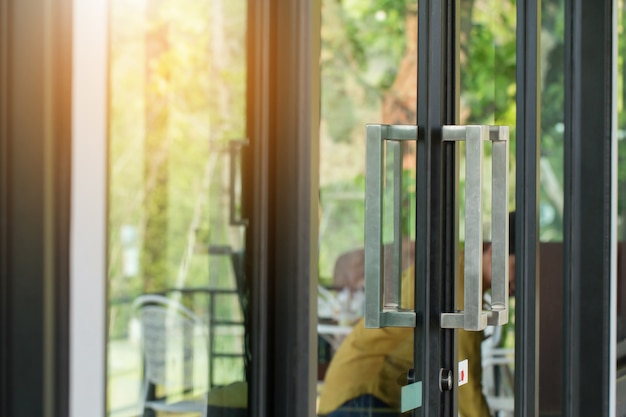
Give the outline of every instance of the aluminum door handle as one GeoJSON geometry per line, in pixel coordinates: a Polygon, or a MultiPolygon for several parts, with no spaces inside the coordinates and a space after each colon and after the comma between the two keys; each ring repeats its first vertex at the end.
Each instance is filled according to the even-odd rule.
{"type": "Polygon", "coordinates": [[[459,328],[475,331],[483,330],[487,325],[502,325],[508,322],[508,289],[509,285],[508,268],[508,183],[509,128],[505,126],[484,126],[470,125],[466,126],[443,126],[443,141],[466,141],[465,231],[464,266],[464,311],[441,314],[441,328],[459,328]],[[482,259],[483,238],[482,233],[482,191],[484,142],[492,142],[492,310],[483,310],[482,259]]]}
{"type": "Polygon", "coordinates": [[[402,141],[417,141],[417,125],[395,125],[369,124],[366,128],[367,135],[366,152],[365,239],[365,327],[371,328],[392,327],[415,327],[415,311],[401,308],[402,241],[401,234],[402,141]],[[392,276],[388,283],[389,288],[384,288],[382,251],[383,224],[383,145],[387,140],[387,152],[393,155],[393,227],[394,231],[393,248],[393,267],[392,276]]]}

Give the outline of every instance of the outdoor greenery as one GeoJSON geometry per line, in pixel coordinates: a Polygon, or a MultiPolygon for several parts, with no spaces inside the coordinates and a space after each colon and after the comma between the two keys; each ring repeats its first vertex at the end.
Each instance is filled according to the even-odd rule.
{"type": "MultiPolygon", "coordinates": [[[[225,226],[227,200],[226,143],[244,137],[245,85],[245,2],[138,0],[129,2],[114,2],[112,18],[110,161],[110,297],[115,298],[175,285],[178,280],[206,280],[209,263],[195,252],[200,246],[242,243],[240,232],[225,226]],[[221,13],[229,17],[225,20],[214,18],[221,13]]],[[[363,245],[364,124],[382,122],[382,103],[398,79],[400,62],[408,55],[407,17],[416,14],[417,4],[410,0],[327,0],[323,1],[322,68],[321,206],[322,210],[321,270],[327,275],[338,252],[363,245]],[[324,239],[331,230],[334,237],[324,239]]],[[[515,1],[471,0],[461,2],[461,123],[503,124],[512,127],[512,156],[515,150],[515,1]]],[[[563,39],[564,22],[562,1],[546,0],[543,4],[541,79],[542,234],[546,239],[560,239],[563,193],[563,39]]],[[[404,184],[410,194],[414,178],[406,171],[404,184]]],[[[620,164],[620,180],[626,175],[626,164],[620,164]]],[[[624,114],[620,112],[620,126],[626,125],[624,114]]],[[[515,158],[511,158],[511,171],[515,171],[515,158]]],[[[516,205],[511,191],[511,209],[516,205]]],[[[618,64],[623,67],[623,53],[618,64]]]]}
{"type": "MultiPolygon", "coordinates": [[[[133,328],[131,303],[139,294],[164,291],[168,288],[200,287],[236,290],[233,253],[243,249],[243,228],[229,224],[229,142],[245,138],[246,50],[246,1],[146,0],[117,0],[111,2],[109,165],[109,266],[108,271],[109,323],[109,415],[124,415],[124,408],[136,403],[140,383],[141,357],[129,355],[138,348],[133,328]]],[[[212,306],[205,292],[186,298],[175,292],[170,296],[178,298],[201,317],[208,317],[210,309],[222,320],[241,321],[243,316],[239,297],[223,297],[212,306]]],[[[243,358],[221,358],[212,362],[217,384],[225,384],[244,379],[243,358]]],[[[237,328],[215,328],[214,346],[221,352],[242,353],[244,334],[241,325],[237,328]]]]}
{"type": "MultiPolygon", "coordinates": [[[[412,84],[407,79],[417,77],[417,64],[403,74],[402,69],[409,56],[415,54],[416,34],[411,27],[417,23],[417,5],[415,1],[389,0],[347,1],[325,1],[323,8],[322,53],[322,79],[321,196],[323,212],[323,226],[333,225],[320,231],[320,271],[323,282],[330,282],[335,259],[343,252],[363,246],[364,199],[364,124],[369,123],[415,123],[416,103],[411,97],[402,100],[407,116],[402,118],[384,108],[386,100],[400,95],[396,86],[405,87],[412,84]],[[344,159],[350,151],[350,164],[336,163],[339,158],[344,159]]],[[[461,105],[460,122],[466,124],[497,124],[510,126],[512,134],[511,155],[515,149],[515,1],[474,0],[462,2],[460,45],[461,105]]],[[[405,201],[414,199],[414,167],[405,164],[405,201]]],[[[405,210],[405,234],[412,235],[411,226],[415,220],[408,220],[410,210],[405,210]]],[[[514,208],[514,181],[510,181],[510,208],[514,208]]],[[[485,165],[487,175],[490,168],[490,150],[487,146],[485,165]]],[[[389,217],[391,210],[389,198],[385,197],[385,212],[389,217]]],[[[515,158],[511,157],[511,174],[515,172],[515,158]]],[[[486,218],[490,212],[487,197],[485,209],[486,218]]],[[[386,241],[391,239],[391,231],[386,228],[386,241]]],[[[489,183],[485,183],[486,193],[490,194],[489,183]]],[[[465,164],[461,160],[461,173],[465,164]]],[[[415,206],[404,203],[405,208],[415,206]]]]}
{"type": "MultiPolygon", "coordinates": [[[[410,46],[412,35],[406,28],[418,7],[415,0],[327,0],[323,2],[322,71],[321,199],[323,218],[320,234],[320,272],[322,282],[331,283],[334,261],[343,252],[363,246],[365,151],[365,123],[396,123],[397,118],[388,120],[385,106],[386,99],[396,93],[394,87],[405,74],[400,73],[407,56],[416,53],[410,46]]],[[[460,2],[460,122],[464,124],[493,124],[510,126],[511,135],[509,209],[515,209],[516,89],[516,0],[469,0],[460,2]]],[[[559,241],[563,239],[564,174],[564,75],[563,70],[564,48],[564,3],[558,0],[543,0],[542,15],[540,69],[541,116],[540,203],[540,240],[545,241],[559,241]]],[[[623,111],[623,93],[618,96],[619,133],[620,141],[626,134],[626,116],[623,111]]],[[[408,172],[405,183],[407,198],[412,198],[414,172],[405,165],[408,172]]],[[[618,67],[624,69],[625,43],[620,35],[618,67]]],[[[485,183],[485,223],[488,223],[490,196],[489,184],[485,183]]],[[[404,100],[411,108],[403,123],[414,123],[415,101],[404,100]]],[[[626,163],[619,163],[618,176],[620,185],[626,180],[626,163]]],[[[485,177],[489,176],[490,150],[486,146],[485,177]]],[[[618,212],[624,211],[625,193],[619,193],[618,212]]],[[[619,162],[626,160],[626,150],[619,146],[619,162]]],[[[463,185],[464,160],[461,160],[461,190],[463,185]]],[[[390,210],[389,198],[385,196],[386,212],[390,210]]],[[[618,77],[618,87],[622,91],[623,77],[618,77]]],[[[623,16],[619,22],[619,32],[623,32],[623,16]]],[[[386,230],[386,240],[391,239],[390,231],[386,230]]]]}
{"type": "MultiPolygon", "coordinates": [[[[109,295],[112,299],[135,296],[142,292],[161,291],[169,287],[198,286],[233,287],[234,279],[229,256],[209,256],[209,247],[230,247],[237,251],[243,246],[241,229],[228,223],[228,145],[231,140],[243,138],[245,129],[245,2],[144,0],[131,2],[121,1],[113,3],[111,64],[110,193],[109,295]]],[[[112,320],[113,327],[121,323],[112,320]]]]}

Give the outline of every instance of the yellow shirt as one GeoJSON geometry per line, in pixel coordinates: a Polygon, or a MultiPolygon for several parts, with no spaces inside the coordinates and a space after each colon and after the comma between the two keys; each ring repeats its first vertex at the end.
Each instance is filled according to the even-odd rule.
{"type": "MultiPolygon", "coordinates": [[[[373,395],[386,403],[391,407],[399,410],[401,388],[406,382],[406,376],[409,369],[413,368],[414,328],[394,328],[366,329],[362,318],[344,341],[332,359],[321,390],[318,414],[325,415],[337,409],[348,400],[367,394],[373,395]]],[[[466,332],[460,329],[458,338],[459,346],[459,359],[468,359],[468,383],[459,388],[459,414],[464,417],[484,417],[489,416],[487,404],[482,393],[481,380],[482,374],[480,349],[483,338],[483,332],[466,332]]],[[[402,306],[412,306],[413,295],[411,291],[403,295],[402,306]]],[[[403,273],[402,282],[413,282],[413,267],[403,273]]],[[[409,288],[413,285],[403,285],[403,288],[409,288]]]]}
{"type": "Polygon", "coordinates": [[[392,407],[399,409],[400,405],[400,396],[401,380],[406,381],[407,371],[413,367],[413,328],[396,328],[366,329],[362,319],[355,326],[353,330],[345,339],[332,359],[326,375],[320,396],[318,414],[323,415],[330,413],[349,400],[365,394],[372,394],[392,407]]]}

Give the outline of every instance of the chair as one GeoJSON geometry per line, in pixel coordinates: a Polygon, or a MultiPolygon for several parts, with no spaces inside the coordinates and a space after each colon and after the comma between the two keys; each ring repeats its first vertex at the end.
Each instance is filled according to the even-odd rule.
{"type": "Polygon", "coordinates": [[[207,331],[205,323],[191,311],[175,300],[159,295],[142,295],[134,301],[133,310],[141,325],[142,336],[141,343],[144,360],[144,378],[139,407],[139,415],[145,416],[152,415],[156,412],[179,413],[197,413],[203,417],[206,417],[207,409],[206,395],[208,376],[207,331]],[[199,387],[203,390],[201,399],[186,399],[196,394],[199,387]],[[194,384],[194,379],[203,381],[199,384],[194,384]],[[154,397],[158,388],[160,398],[154,397]],[[203,370],[202,363],[207,364],[203,370]]]}
{"type": "Polygon", "coordinates": [[[515,356],[514,349],[500,347],[500,343],[503,336],[501,326],[488,326],[485,332],[486,338],[482,343],[482,356],[483,378],[482,382],[483,386],[483,391],[492,415],[500,417],[508,417],[513,415],[514,407],[514,378],[512,369],[515,361],[515,356]]]}

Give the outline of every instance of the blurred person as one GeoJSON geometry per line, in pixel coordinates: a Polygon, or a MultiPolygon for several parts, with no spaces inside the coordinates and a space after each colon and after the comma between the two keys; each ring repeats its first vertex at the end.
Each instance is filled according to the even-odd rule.
{"type": "MultiPolygon", "coordinates": [[[[364,319],[360,319],[334,355],[326,374],[320,395],[318,415],[330,417],[356,417],[360,416],[381,417],[400,416],[401,385],[406,384],[406,376],[409,369],[413,368],[414,328],[391,327],[378,329],[365,329],[364,319]]],[[[458,360],[468,359],[468,383],[458,389],[459,413],[461,417],[490,417],[488,405],[482,391],[482,373],[481,344],[484,339],[484,333],[459,330],[458,345],[458,360]]],[[[513,293],[515,288],[515,214],[509,213],[509,268],[510,292],[513,293]]],[[[488,290],[491,286],[491,245],[487,244],[483,252],[483,291],[488,290]]],[[[402,292],[402,305],[413,305],[414,294],[412,290],[402,292]]],[[[413,267],[405,270],[402,277],[403,282],[413,282],[413,267]]],[[[463,282],[463,258],[459,263],[459,280],[457,284],[462,288],[463,282]]],[[[463,291],[457,291],[460,306],[463,302],[463,291]]]]}

